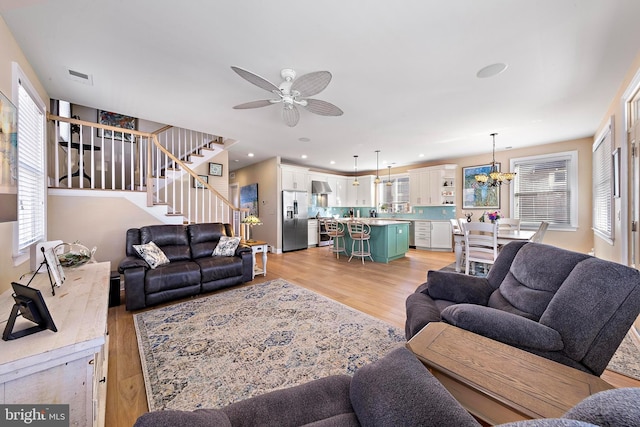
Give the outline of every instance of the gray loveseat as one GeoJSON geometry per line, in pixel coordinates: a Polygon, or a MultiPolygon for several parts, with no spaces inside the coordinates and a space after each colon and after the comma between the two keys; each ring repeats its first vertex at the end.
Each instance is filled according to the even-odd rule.
{"type": "MultiPolygon", "coordinates": [[[[432,426],[479,427],[480,425],[427,370],[410,351],[404,348],[397,348],[378,361],[358,369],[352,377],[344,375],[326,377],[302,385],[268,393],[234,403],[220,409],[199,409],[192,412],[168,410],[147,413],[138,418],[135,427],[203,426],[268,426],[281,427],[296,426],[331,427],[382,426],[395,427],[432,426]]],[[[502,426],[585,426],[598,425],[635,426],[640,418],[640,408],[637,404],[640,398],[640,387],[607,391],[591,396],[571,409],[560,419],[531,420],[502,426]]]]}
{"type": "Polygon", "coordinates": [[[253,259],[251,248],[239,245],[233,256],[213,256],[212,254],[222,236],[233,237],[233,232],[230,224],[216,223],[183,225],[155,225],[129,229],[126,238],[126,258],[119,263],[118,271],[124,275],[126,310],[140,309],[176,299],[192,296],[244,283],[252,280],[253,259]],[[171,262],[152,269],[148,263],[138,255],[132,245],[148,244],[153,241],[162,251],[171,262]]]}
{"type": "Polygon", "coordinates": [[[595,375],[601,375],[640,311],[640,273],[632,268],[586,255],[539,243],[513,242],[503,248],[486,278],[482,278],[444,271],[429,271],[427,279],[406,301],[406,335],[408,340],[430,322],[445,321],[453,325],[595,375]]]}

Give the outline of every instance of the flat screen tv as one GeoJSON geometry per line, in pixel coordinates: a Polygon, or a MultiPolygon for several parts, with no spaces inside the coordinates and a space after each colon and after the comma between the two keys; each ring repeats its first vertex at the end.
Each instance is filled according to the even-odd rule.
{"type": "Polygon", "coordinates": [[[11,282],[14,291],[13,298],[15,302],[3,334],[2,339],[6,341],[19,338],[28,335],[47,329],[57,332],[57,329],[52,318],[41,293],[38,289],[33,288],[17,283],[11,282]],[[14,332],[13,331],[16,319],[19,315],[37,325],[14,332]]]}

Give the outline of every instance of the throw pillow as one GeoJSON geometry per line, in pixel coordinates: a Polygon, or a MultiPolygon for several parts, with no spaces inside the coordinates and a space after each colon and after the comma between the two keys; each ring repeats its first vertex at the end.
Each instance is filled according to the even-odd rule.
{"type": "Polygon", "coordinates": [[[214,256],[234,256],[240,241],[240,237],[235,237],[221,236],[219,241],[212,254],[214,256]]]}
{"type": "Polygon", "coordinates": [[[152,241],[147,244],[143,245],[133,245],[134,250],[137,252],[140,257],[144,259],[148,263],[152,270],[161,265],[169,263],[170,261],[166,256],[162,250],[152,241]]]}

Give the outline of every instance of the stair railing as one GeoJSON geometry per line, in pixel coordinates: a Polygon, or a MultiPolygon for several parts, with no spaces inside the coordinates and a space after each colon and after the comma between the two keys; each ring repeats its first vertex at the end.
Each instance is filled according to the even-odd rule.
{"type": "Polygon", "coordinates": [[[192,156],[197,156],[213,144],[220,144],[219,138],[213,135],[166,126],[152,133],[125,129],[76,119],[49,115],[49,122],[53,127],[49,144],[49,165],[50,187],[131,191],[147,191],[147,206],[166,205],[168,216],[182,216],[184,223],[224,222],[232,224],[237,235],[244,236],[240,221],[247,216],[248,209],[238,209],[208,183],[207,175],[201,176],[188,167],[192,156]],[[64,123],[71,129],[64,138],[63,134],[64,123]],[[176,150],[176,155],[170,150],[176,150]]]}

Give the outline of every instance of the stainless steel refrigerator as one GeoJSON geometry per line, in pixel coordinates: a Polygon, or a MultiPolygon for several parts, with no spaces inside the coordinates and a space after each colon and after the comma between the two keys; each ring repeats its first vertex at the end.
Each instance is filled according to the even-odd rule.
{"type": "Polygon", "coordinates": [[[283,252],[306,249],[308,245],[308,224],[307,195],[307,191],[283,191],[282,198],[283,213],[282,230],[283,234],[282,238],[283,246],[283,252]]]}

